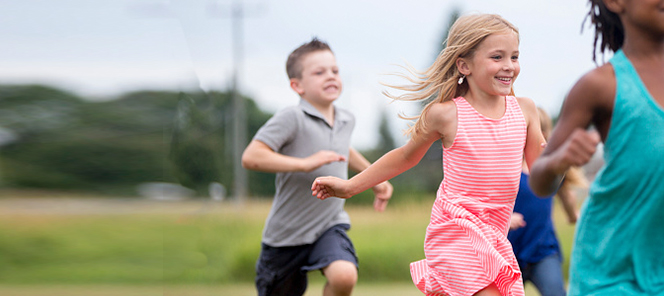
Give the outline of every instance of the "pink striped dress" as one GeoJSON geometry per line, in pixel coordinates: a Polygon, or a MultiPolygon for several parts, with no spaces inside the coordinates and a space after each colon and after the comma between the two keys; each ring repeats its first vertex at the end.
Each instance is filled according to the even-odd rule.
{"type": "Polygon", "coordinates": [[[426,234],[424,248],[426,259],[411,263],[411,275],[416,286],[427,295],[472,295],[494,282],[503,295],[524,295],[521,273],[509,242],[506,237],[510,219],[519,185],[526,134],[526,123],[516,98],[508,96],[506,100],[506,111],[501,119],[487,118],[478,112],[462,97],[454,98],[457,110],[458,126],[456,136],[450,148],[443,148],[443,167],[444,177],[437,193],[426,234]]]}

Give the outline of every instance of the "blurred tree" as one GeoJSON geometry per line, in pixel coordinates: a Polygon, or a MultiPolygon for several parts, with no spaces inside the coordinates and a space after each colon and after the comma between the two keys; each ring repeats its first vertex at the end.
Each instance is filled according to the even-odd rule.
{"type": "Polygon", "coordinates": [[[175,175],[182,185],[195,189],[200,195],[208,195],[207,189],[212,182],[221,182],[221,165],[220,161],[223,156],[220,141],[224,139],[215,131],[220,130],[211,119],[212,108],[205,110],[199,109],[193,99],[183,93],[180,93],[172,133],[169,157],[175,168],[175,175]]]}
{"type": "MultiPolygon", "coordinates": [[[[395,188],[395,196],[406,195],[404,196],[430,197],[433,199],[443,176],[442,169],[442,142],[439,140],[434,142],[422,159],[419,164],[391,180],[395,188]]],[[[380,136],[378,145],[373,149],[363,151],[362,153],[372,162],[396,146],[392,137],[389,131],[386,115],[382,113],[379,131],[380,136]]],[[[449,16],[447,24],[443,29],[443,34],[440,42],[437,48],[435,59],[441,51],[445,49],[449,30],[454,22],[459,18],[460,12],[459,8],[454,8],[449,12],[449,16]]],[[[353,204],[370,204],[373,200],[367,197],[370,193],[364,192],[360,194],[363,198],[350,199],[346,202],[353,204]]],[[[433,96],[422,102],[422,107],[432,100],[433,96]]]]}
{"type": "Polygon", "coordinates": [[[458,18],[460,17],[461,13],[460,9],[458,7],[454,7],[451,12],[450,12],[448,21],[446,27],[444,28],[441,40],[439,43],[439,48],[438,52],[441,52],[446,48],[448,35],[451,28],[458,18]]]}
{"type": "MultiPolygon", "coordinates": [[[[438,188],[443,176],[442,165],[442,141],[437,139],[431,146],[420,162],[420,164],[411,170],[413,177],[410,178],[412,183],[415,188],[423,188],[427,191],[435,193],[438,188]]],[[[457,8],[453,8],[449,14],[447,25],[443,29],[443,33],[436,52],[436,54],[433,58],[432,63],[438,56],[445,49],[447,45],[448,32],[454,23],[460,16],[460,10],[457,8]]],[[[423,107],[436,97],[436,93],[433,96],[422,102],[422,107],[423,107]]]]}
{"type": "Polygon", "coordinates": [[[387,116],[385,112],[381,112],[381,116],[379,126],[379,135],[380,135],[378,144],[377,149],[382,155],[390,151],[396,147],[395,141],[392,135],[387,116]]]}
{"type": "MultiPolygon", "coordinates": [[[[233,177],[230,162],[224,154],[225,130],[230,95],[226,93],[184,93],[159,91],[142,91],[125,94],[109,101],[93,102],[55,88],[37,85],[9,86],[0,86],[0,128],[11,131],[16,138],[0,148],[0,170],[4,179],[0,185],[7,187],[80,190],[104,194],[125,195],[136,195],[136,185],[145,182],[180,182],[195,189],[200,189],[199,183],[214,180],[222,184],[231,184],[233,177]],[[174,120],[184,115],[195,128],[182,133],[183,122],[174,120]],[[180,140],[185,144],[176,147],[186,151],[172,152],[174,143],[180,140]]],[[[275,176],[267,174],[249,174],[250,180],[259,186],[251,186],[252,194],[269,196],[275,176]]],[[[249,131],[253,133],[271,116],[258,109],[251,99],[245,97],[249,114],[249,131]]]]}
{"type": "MultiPolygon", "coordinates": [[[[447,45],[447,40],[449,31],[454,23],[459,18],[461,13],[458,7],[452,9],[449,15],[449,18],[447,24],[443,29],[443,32],[436,51],[435,52],[432,62],[443,52],[447,45]]],[[[424,107],[426,105],[437,96],[437,92],[426,100],[422,101],[422,106],[424,107]]]]}
{"type": "Polygon", "coordinates": [[[174,97],[165,93],[149,93],[152,95],[132,98],[131,102],[121,99],[112,101],[92,103],[74,95],[54,88],[34,86],[0,86],[0,109],[4,113],[17,114],[20,120],[0,122],[0,126],[10,129],[17,135],[17,140],[3,147],[0,153],[4,159],[3,163],[5,182],[7,186],[34,188],[48,188],[96,191],[102,193],[124,193],[140,182],[173,180],[163,173],[163,148],[164,118],[172,117],[166,113],[175,102],[174,97]]]}
{"type": "Polygon", "coordinates": [[[81,103],[80,99],[72,93],[43,86],[35,85],[28,85],[26,86],[8,86],[0,88],[0,126],[9,129],[18,134],[26,141],[30,141],[32,137],[37,137],[42,136],[49,131],[77,124],[71,115],[80,107],[81,103]]]}
{"type": "Polygon", "coordinates": [[[379,127],[379,136],[377,145],[373,148],[362,151],[361,152],[368,160],[372,162],[376,160],[384,154],[397,147],[394,139],[391,133],[391,131],[387,117],[387,113],[384,111],[381,113],[379,127]]]}

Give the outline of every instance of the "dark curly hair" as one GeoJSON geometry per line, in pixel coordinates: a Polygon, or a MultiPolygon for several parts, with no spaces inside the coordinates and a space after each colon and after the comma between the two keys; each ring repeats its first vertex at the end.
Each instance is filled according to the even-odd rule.
{"type": "Polygon", "coordinates": [[[589,0],[590,9],[584,20],[583,25],[589,17],[591,24],[589,25],[595,29],[593,48],[593,61],[597,62],[597,52],[600,51],[603,56],[607,49],[615,52],[622,47],[624,40],[624,28],[618,15],[608,9],[602,0],[589,0]],[[601,44],[599,41],[601,36],[601,44]]]}

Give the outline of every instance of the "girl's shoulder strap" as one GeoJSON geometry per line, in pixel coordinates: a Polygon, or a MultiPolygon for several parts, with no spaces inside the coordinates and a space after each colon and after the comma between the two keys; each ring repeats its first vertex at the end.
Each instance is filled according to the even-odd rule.
{"type": "MultiPolygon", "coordinates": [[[[518,113],[522,113],[523,112],[519,99],[514,96],[506,96],[505,103],[506,101],[506,113],[512,112],[519,111],[518,113]]],[[[522,100],[525,98],[521,98],[522,100]]]]}
{"type": "Polygon", "coordinates": [[[458,97],[452,99],[452,101],[454,101],[456,103],[460,101],[465,101],[465,100],[462,96],[458,96],[458,97]]]}
{"type": "Polygon", "coordinates": [[[506,103],[510,105],[514,105],[514,104],[518,105],[518,99],[514,96],[506,96],[506,103]]]}
{"type": "Polygon", "coordinates": [[[452,100],[456,106],[457,109],[464,109],[469,107],[473,108],[471,106],[462,95],[458,97],[452,99],[452,100]]]}
{"type": "Polygon", "coordinates": [[[523,108],[521,103],[528,104],[528,101],[534,105],[534,104],[530,99],[522,97],[523,98],[518,98],[514,96],[506,96],[506,114],[512,114],[512,116],[516,116],[525,120],[526,120],[526,113],[529,108],[523,108]]]}
{"type": "Polygon", "coordinates": [[[623,49],[619,49],[613,56],[609,61],[609,62],[614,68],[618,68],[631,67],[631,63],[622,50],[623,49]]]}

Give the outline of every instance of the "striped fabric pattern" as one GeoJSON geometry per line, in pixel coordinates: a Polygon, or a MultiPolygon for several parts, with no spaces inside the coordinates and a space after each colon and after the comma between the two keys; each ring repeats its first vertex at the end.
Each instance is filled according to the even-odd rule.
{"type": "Polygon", "coordinates": [[[444,178],[439,188],[427,229],[424,248],[426,259],[411,264],[411,275],[416,286],[427,295],[438,295],[463,296],[472,295],[494,282],[503,295],[524,295],[521,274],[510,244],[506,237],[510,219],[519,185],[526,134],[526,123],[516,98],[506,96],[506,112],[500,119],[488,118],[479,113],[462,97],[455,98],[458,122],[457,134],[451,147],[443,150],[443,164],[444,178]]]}

